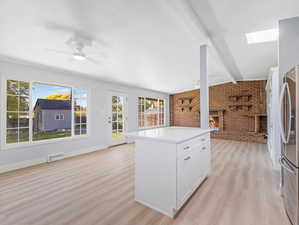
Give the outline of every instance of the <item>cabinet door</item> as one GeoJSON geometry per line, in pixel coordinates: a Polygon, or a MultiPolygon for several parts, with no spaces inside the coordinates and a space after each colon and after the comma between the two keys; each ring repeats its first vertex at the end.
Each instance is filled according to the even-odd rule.
{"type": "Polygon", "coordinates": [[[192,192],[191,188],[193,181],[194,177],[193,170],[194,165],[193,164],[193,159],[194,161],[191,151],[190,154],[185,155],[184,157],[180,157],[178,160],[178,186],[178,208],[180,208],[188,198],[192,192]]]}
{"type": "Polygon", "coordinates": [[[192,158],[193,156],[192,164],[192,179],[189,187],[192,191],[197,188],[201,181],[203,176],[204,171],[203,170],[204,165],[202,163],[203,151],[202,153],[203,144],[201,143],[196,143],[192,148],[192,158]]]}
{"type": "Polygon", "coordinates": [[[210,148],[210,141],[208,141],[200,147],[200,153],[199,162],[201,169],[201,176],[203,180],[208,174],[209,174],[211,165],[211,158],[210,153],[211,155],[210,148]]]}

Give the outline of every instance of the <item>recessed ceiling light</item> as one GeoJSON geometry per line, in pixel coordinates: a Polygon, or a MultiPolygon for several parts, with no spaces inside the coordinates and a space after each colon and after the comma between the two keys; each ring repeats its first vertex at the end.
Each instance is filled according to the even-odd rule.
{"type": "Polygon", "coordinates": [[[80,53],[73,53],[72,57],[76,60],[81,61],[85,60],[86,58],[86,56],[84,54],[80,53]]]}
{"type": "Polygon", "coordinates": [[[268,29],[270,30],[257,31],[259,32],[246,33],[247,43],[250,44],[261,43],[266,42],[277,41],[278,39],[279,33],[278,29],[268,29]]]}

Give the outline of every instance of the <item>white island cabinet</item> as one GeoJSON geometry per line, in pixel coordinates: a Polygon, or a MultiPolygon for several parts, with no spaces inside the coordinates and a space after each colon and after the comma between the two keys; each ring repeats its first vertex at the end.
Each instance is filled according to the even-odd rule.
{"type": "Polygon", "coordinates": [[[182,127],[164,127],[159,128],[128,133],[126,134],[127,138],[135,140],[135,199],[134,200],[173,218],[178,211],[209,174],[210,170],[211,157],[210,148],[210,129],[182,127]]]}

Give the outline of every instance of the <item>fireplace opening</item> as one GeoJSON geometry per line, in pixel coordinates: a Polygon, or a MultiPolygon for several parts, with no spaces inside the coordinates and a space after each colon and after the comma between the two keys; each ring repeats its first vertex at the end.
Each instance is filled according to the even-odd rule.
{"type": "Polygon", "coordinates": [[[209,127],[212,128],[219,128],[219,117],[217,116],[218,117],[214,116],[209,116],[209,127]]]}

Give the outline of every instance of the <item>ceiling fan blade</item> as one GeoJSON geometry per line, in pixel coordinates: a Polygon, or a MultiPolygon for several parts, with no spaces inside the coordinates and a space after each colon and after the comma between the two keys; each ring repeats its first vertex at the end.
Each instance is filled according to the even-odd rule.
{"type": "Polygon", "coordinates": [[[107,58],[108,56],[108,54],[103,52],[89,52],[88,50],[87,54],[90,55],[103,58],[107,58]]]}
{"type": "Polygon", "coordinates": [[[100,64],[100,61],[98,61],[92,58],[88,57],[86,57],[87,60],[95,64],[100,64]]]}
{"type": "Polygon", "coordinates": [[[46,49],[46,51],[58,53],[59,54],[72,55],[72,53],[70,52],[57,50],[51,49],[46,49]]]}
{"type": "Polygon", "coordinates": [[[104,39],[92,34],[82,30],[76,28],[71,26],[59,24],[54,22],[48,22],[44,23],[44,25],[45,28],[51,30],[56,31],[73,34],[75,36],[80,37],[91,43],[94,41],[105,47],[109,47],[109,43],[104,40],[104,39]]]}

